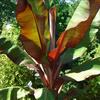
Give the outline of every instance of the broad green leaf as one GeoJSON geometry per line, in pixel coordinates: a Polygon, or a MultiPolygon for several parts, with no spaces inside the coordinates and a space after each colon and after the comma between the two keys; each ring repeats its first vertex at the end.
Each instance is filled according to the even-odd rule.
{"type": "MultiPolygon", "coordinates": [[[[74,48],[70,48],[63,53],[60,57],[61,63],[64,64],[69,62],[82,56],[86,51],[89,44],[96,38],[96,34],[98,34],[100,23],[100,9],[97,14],[92,23],[90,30],[86,33],[84,38],[83,39],[79,44],[80,45],[78,45],[74,48]]],[[[96,52],[97,52],[95,56],[95,57],[99,57],[100,56],[99,52],[99,48],[100,47],[96,48],[96,52]]]]}
{"type": "Polygon", "coordinates": [[[100,10],[99,10],[96,16],[93,21],[91,26],[90,30],[89,34],[90,32],[90,36],[89,36],[91,40],[91,42],[95,40],[95,39],[99,33],[100,21],[100,10]]]}
{"type": "MultiPolygon", "coordinates": [[[[28,89],[28,87],[25,87],[25,89],[24,88],[19,88],[19,90],[17,91],[17,99],[25,98],[28,94],[30,94],[30,90],[28,89]],[[27,89],[26,89],[27,88],[27,89]]],[[[33,97],[34,98],[34,97],[33,97]]],[[[31,100],[31,99],[30,100],[31,100]]]]}
{"type": "Polygon", "coordinates": [[[5,53],[15,64],[19,64],[23,63],[23,65],[30,64],[36,65],[35,64],[33,61],[32,59],[31,61],[31,59],[25,51],[23,50],[18,46],[14,44],[9,40],[5,39],[7,38],[1,37],[0,38],[0,48],[2,49],[2,53],[5,53]]]}
{"type": "Polygon", "coordinates": [[[33,57],[38,60],[41,60],[42,56],[45,54],[46,50],[46,41],[49,40],[48,22],[48,11],[44,6],[44,4],[42,0],[36,0],[38,1],[34,0],[33,1],[31,0],[18,0],[16,15],[17,20],[21,28],[21,33],[20,38],[27,52],[33,57]]]}
{"type": "Polygon", "coordinates": [[[66,51],[60,56],[60,60],[62,64],[65,64],[74,60],[80,57],[86,52],[87,48],[85,47],[82,47],[78,48],[71,48],[66,51]]]}
{"type": "MultiPolygon", "coordinates": [[[[14,87],[9,87],[1,89],[0,90],[0,100],[17,100],[23,98],[25,98],[30,92],[31,91],[26,91],[26,90],[20,87],[16,87],[18,86],[14,87]]],[[[27,100],[29,99],[25,99],[23,100],[27,100]]]]}
{"type": "Polygon", "coordinates": [[[71,78],[77,81],[82,81],[92,76],[99,75],[100,73],[100,57],[92,60],[90,60],[80,66],[74,67],[76,68],[71,69],[71,71],[66,74],[66,76],[71,78]]]}
{"type": "Polygon", "coordinates": [[[99,45],[96,49],[96,52],[95,57],[100,57],[100,43],[99,45]]]}
{"type": "Polygon", "coordinates": [[[100,7],[100,3],[98,3],[94,0],[81,0],[81,1],[79,5],[75,11],[65,31],[62,33],[57,42],[57,48],[53,50],[49,53],[49,58],[50,58],[54,60],[58,59],[59,56],[65,49],[75,47],[82,39],[89,28],[92,22],[98,11],[100,7]]]}
{"type": "Polygon", "coordinates": [[[35,95],[36,100],[55,100],[54,93],[51,91],[45,88],[44,89],[43,88],[35,90],[34,97],[35,95]]]}
{"type": "Polygon", "coordinates": [[[99,10],[94,20],[93,19],[92,27],[93,25],[95,29],[96,28],[99,27],[100,23],[100,10],[99,10]]]}

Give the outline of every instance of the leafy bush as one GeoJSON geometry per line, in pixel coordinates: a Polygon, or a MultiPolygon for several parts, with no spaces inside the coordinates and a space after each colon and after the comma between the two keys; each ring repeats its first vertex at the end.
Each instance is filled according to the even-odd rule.
{"type": "MultiPolygon", "coordinates": [[[[34,71],[32,71],[28,70],[25,66],[21,66],[23,67],[14,64],[14,63],[10,61],[6,55],[0,55],[0,88],[3,88],[11,86],[26,86],[30,80],[31,81],[34,83],[35,83],[35,80],[34,73],[35,75],[34,71]]],[[[34,86],[35,85],[36,88],[36,84],[34,84],[33,83],[33,88],[34,86]]]]}

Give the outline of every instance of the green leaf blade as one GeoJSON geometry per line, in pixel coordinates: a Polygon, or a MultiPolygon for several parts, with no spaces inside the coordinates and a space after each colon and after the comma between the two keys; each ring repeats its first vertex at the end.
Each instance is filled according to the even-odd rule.
{"type": "Polygon", "coordinates": [[[70,72],[66,74],[66,76],[71,78],[77,81],[82,81],[88,78],[93,76],[98,75],[100,74],[100,57],[97,58],[93,60],[90,60],[80,66],[78,66],[72,69],[71,70],[70,72]]]}

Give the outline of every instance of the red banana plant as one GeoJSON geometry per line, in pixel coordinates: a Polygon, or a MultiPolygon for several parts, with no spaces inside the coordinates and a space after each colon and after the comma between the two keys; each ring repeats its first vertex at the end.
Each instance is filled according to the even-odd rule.
{"type": "Polygon", "coordinates": [[[59,92],[58,91],[62,85],[66,80],[65,78],[59,76],[59,73],[61,68],[61,64],[60,59],[59,59],[63,52],[65,52],[68,48],[72,48],[79,44],[82,39],[89,28],[100,7],[100,3],[99,0],[82,0],[76,10],[67,27],[61,34],[56,43],[55,37],[56,29],[56,8],[55,6],[47,8],[49,7],[45,6],[51,1],[47,0],[18,0],[17,3],[16,17],[19,24],[21,28],[20,40],[21,40],[24,47],[26,51],[32,58],[35,63],[34,67],[39,74],[43,82],[46,87],[57,92],[59,92]],[[50,40],[50,44],[49,42],[50,40]]]}
{"type": "MultiPolygon", "coordinates": [[[[57,95],[61,89],[61,86],[67,81],[69,81],[73,79],[77,81],[80,81],[85,79],[89,77],[89,76],[96,75],[100,74],[100,70],[95,70],[95,74],[89,71],[89,73],[87,76],[87,71],[83,79],[79,79],[79,78],[73,75],[78,76],[77,73],[68,73],[65,77],[61,76],[60,75],[60,71],[62,67],[63,61],[62,57],[63,57],[64,52],[65,54],[68,48],[73,48],[79,44],[83,39],[90,26],[100,7],[100,1],[98,0],[81,0],[66,28],[61,34],[57,41],[56,41],[55,37],[56,29],[56,6],[50,6],[50,2],[53,0],[17,0],[16,17],[17,20],[20,26],[20,31],[21,29],[20,35],[20,39],[26,52],[27,52],[26,57],[24,55],[18,47],[15,50],[13,46],[7,53],[8,57],[13,60],[16,64],[23,64],[26,66],[33,68],[38,72],[45,87],[46,87],[50,90],[55,92],[57,95]],[[30,64],[26,59],[25,61],[26,58],[31,59],[31,60],[30,64]],[[22,55],[25,57],[20,58],[20,55],[22,55]],[[14,52],[8,52],[12,50],[14,52]]],[[[5,48],[1,43],[0,45],[0,49],[5,48]]],[[[0,37],[0,41],[4,41],[4,39],[0,37]]],[[[96,63],[95,59],[92,64],[96,63]]],[[[97,62],[96,68],[99,66],[97,62]]],[[[100,57],[96,59],[99,61],[100,57]]],[[[13,44],[9,45],[12,46],[12,45],[13,44]]],[[[88,66],[88,61],[87,64],[88,66]]]]}

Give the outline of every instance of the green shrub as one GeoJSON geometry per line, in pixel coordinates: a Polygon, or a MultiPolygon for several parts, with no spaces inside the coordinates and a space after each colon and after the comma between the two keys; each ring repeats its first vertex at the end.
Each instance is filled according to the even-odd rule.
{"type": "Polygon", "coordinates": [[[6,55],[2,55],[1,53],[0,58],[0,88],[12,86],[26,86],[30,80],[31,81],[33,82],[33,88],[35,84],[36,86],[35,81],[35,80],[34,73],[35,75],[34,71],[31,71],[26,68],[27,67],[21,66],[23,67],[14,64],[13,62],[8,59],[6,55]]]}

